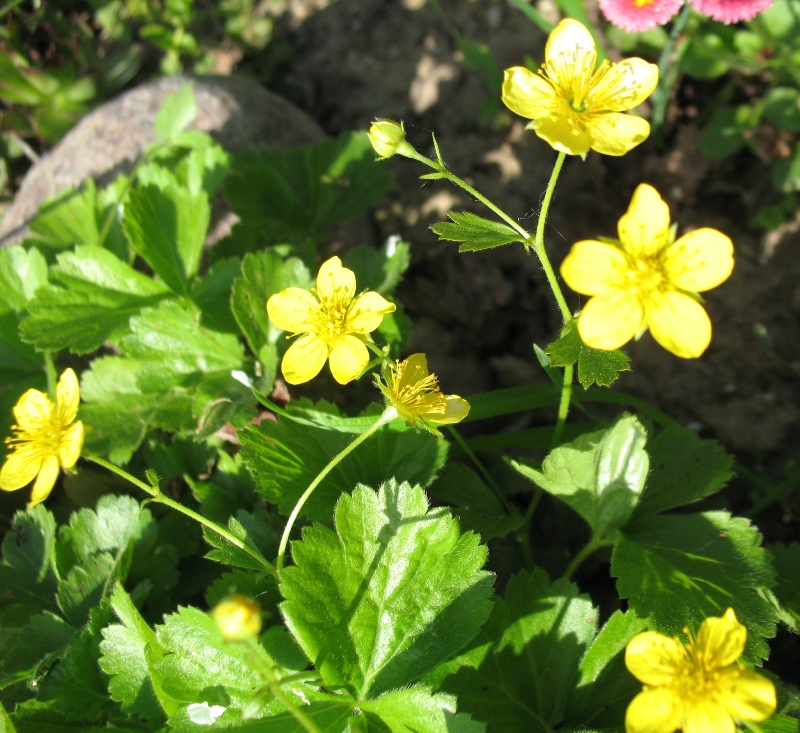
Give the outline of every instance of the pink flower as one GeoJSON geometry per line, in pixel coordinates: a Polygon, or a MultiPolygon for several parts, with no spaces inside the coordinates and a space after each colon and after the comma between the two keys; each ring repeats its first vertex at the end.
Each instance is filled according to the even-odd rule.
{"type": "Polygon", "coordinates": [[[693,0],[692,4],[696,11],[713,19],[727,24],[754,19],[756,15],[768,9],[772,4],[772,0],[693,0]]]}
{"type": "MultiPolygon", "coordinates": [[[[669,21],[679,10],[684,0],[599,0],[600,8],[607,19],[615,25],[629,32],[638,32],[650,30],[669,21]]],[[[717,3],[734,2],[737,0],[711,0],[717,3]]]]}

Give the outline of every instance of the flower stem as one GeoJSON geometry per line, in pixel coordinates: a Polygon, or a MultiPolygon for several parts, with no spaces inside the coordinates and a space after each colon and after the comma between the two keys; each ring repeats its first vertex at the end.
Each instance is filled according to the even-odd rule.
{"type": "Polygon", "coordinates": [[[93,462],[120,476],[147,493],[157,502],[165,505],[194,520],[220,536],[233,545],[247,554],[261,565],[266,573],[275,574],[275,568],[257,551],[250,547],[241,540],[222,527],[198,513],[169,498],[157,487],[149,485],[133,476],[123,469],[96,456],[83,456],[88,460],[93,462]]]}
{"type": "Polygon", "coordinates": [[[330,461],[314,479],[297,502],[289,517],[280,541],[276,563],[276,570],[279,575],[284,565],[285,554],[290,534],[299,513],[306,502],[316,488],[329,473],[337,465],[358,446],[382,427],[397,417],[397,410],[393,407],[388,407],[370,428],[357,437],[330,461]]]}
{"type": "Polygon", "coordinates": [[[557,420],[554,430],[552,440],[552,447],[557,446],[562,436],[569,410],[573,383],[574,364],[570,364],[564,367],[564,371],[560,401],[557,420]]]}
{"type": "Polygon", "coordinates": [[[564,579],[569,580],[577,569],[587,557],[601,547],[611,543],[598,536],[594,536],[575,556],[569,564],[564,574],[564,579]]]}
{"type": "Polygon", "coordinates": [[[506,512],[510,511],[507,499],[494,479],[460,434],[453,425],[447,425],[448,429],[455,439],[459,446],[470,459],[489,485],[506,512]]]}
{"type": "Polygon", "coordinates": [[[658,61],[659,79],[653,98],[653,103],[651,119],[653,127],[658,131],[663,123],[671,88],[675,80],[668,79],[672,57],[675,45],[687,22],[691,13],[692,5],[687,2],[674,22],[668,39],[661,53],[658,61]]]}
{"type": "Polygon", "coordinates": [[[53,358],[52,352],[48,350],[43,352],[48,393],[51,400],[55,402],[56,398],[57,374],[53,358]]]}

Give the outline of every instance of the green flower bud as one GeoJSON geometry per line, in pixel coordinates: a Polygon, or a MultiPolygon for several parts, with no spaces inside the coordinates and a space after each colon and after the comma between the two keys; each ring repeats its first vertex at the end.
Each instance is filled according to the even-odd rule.
{"type": "Polygon", "coordinates": [[[405,150],[409,149],[414,150],[406,140],[404,126],[400,123],[387,119],[380,119],[373,122],[368,133],[370,141],[374,149],[381,159],[385,159],[397,154],[405,155],[405,150]]]}
{"type": "Polygon", "coordinates": [[[229,640],[245,641],[259,634],[261,627],[261,610],[258,604],[246,597],[239,595],[234,595],[222,601],[211,611],[211,615],[221,632],[223,637],[229,640]]]}

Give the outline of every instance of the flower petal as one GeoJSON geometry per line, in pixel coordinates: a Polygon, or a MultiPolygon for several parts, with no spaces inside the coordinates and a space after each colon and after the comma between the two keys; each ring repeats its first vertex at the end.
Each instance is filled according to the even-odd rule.
{"type": "Polygon", "coordinates": [[[299,384],[310,381],[319,373],[324,365],[329,353],[329,348],[327,344],[313,334],[308,334],[301,337],[290,346],[283,358],[281,367],[285,380],[290,384],[299,384]]]}
{"type": "Polygon", "coordinates": [[[618,112],[609,112],[591,117],[587,124],[588,132],[591,138],[591,148],[602,154],[620,157],[645,140],[650,135],[650,126],[647,121],[639,117],[618,112]]]}
{"type": "Polygon", "coordinates": [[[685,651],[683,646],[678,640],[656,632],[648,631],[637,635],[628,643],[625,653],[625,663],[629,671],[640,681],[647,685],[658,687],[671,685],[680,674],[683,661],[685,657],[685,651]]]}
{"type": "Polygon", "coordinates": [[[18,427],[25,431],[34,432],[50,424],[52,411],[52,405],[47,395],[35,389],[29,389],[22,396],[14,407],[13,411],[18,427]]]}
{"type": "Polygon", "coordinates": [[[557,91],[549,81],[539,74],[535,73],[524,67],[512,67],[505,70],[502,88],[502,101],[511,111],[523,117],[534,120],[551,116],[566,109],[566,101],[557,91]]]}
{"type": "Polygon", "coordinates": [[[627,212],[620,219],[618,225],[619,238],[625,250],[630,254],[636,256],[655,255],[667,241],[670,224],[669,208],[654,188],[647,184],[640,184],[635,191],[627,212]]]}
{"type": "Polygon", "coordinates": [[[74,421],[77,415],[80,401],[80,392],[78,380],[74,371],[69,367],[62,374],[58,382],[56,390],[56,403],[57,419],[62,427],[68,425],[74,421]]]}
{"type": "Polygon", "coordinates": [[[532,127],[536,134],[550,144],[555,150],[572,155],[581,155],[587,153],[591,146],[591,138],[582,125],[580,125],[573,115],[542,118],[532,127]]]}
{"type": "Polygon", "coordinates": [[[597,111],[622,112],[630,110],[639,105],[651,95],[657,86],[659,73],[658,66],[642,59],[634,57],[598,69],[593,80],[592,86],[585,99],[589,109],[597,111]]]}
{"type": "Polygon", "coordinates": [[[77,421],[68,427],[62,435],[60,443],[58,455],[61,466],[68,469],[73,467],[80,456],[83,445],[84,437],[84,427],[82,421],[77,421]]]}
{"type": "Polygon", "coordinates": [[[429,376],[426,353],[416,353],[409,356],[403,363],[403,370],[396,391],[401,392],[410,385],[416,384],[429,376]]]}
{"type": "Polygon", "coordinates": [[[319,303],[311,292],[295,287],[285,289],[269,298],[266,305],[269,318],[277,328],[293,333],[306,333],[314,330],[319,317],[320,309],[319,303]]]}
{"type": "Polygon", "coordinates": [[[356,291],[356,279],[353,270],[343,267],[339,257],[334,256],[330,258],[321,265],[317,278],[317,289],[323,301],[335,300],[339,302],[350,303],[356,291]]]}
{"type": "Polygon", "coordinates": [[[695,701],[687,710],[683,725],[683,733],[736,733],[736,727],[733,719],[723,706],[711,698],[707,697],[695,701]]]}
{"type": "Polygon", "coordinates": [[[333,344],[331,349],[329,365],[335,380],[341,384],[345,384],[359,377],[369,362],[369,352],[363,342],[354,336],[346,335],[336,340],[333,344]]]}
{"type": "Polygon", "coordinates": [[[56,454],[50,454],[44,460],[33,488],[31,498],[27,506],[30,508],[44,501],[51,492],[54,486],[59,473],[59,462],[56,454]]]}
{"type": "Polygon", "coordinates": [[[438,414],[430,416],[421,415],[435,424],[451,424],[459,422],[465,418],[468,414],[470,409],[470,405],[468,401],[456,395],[448,395],[444,397],[447,404],[446,412],[443,414],[438,414]]]}
{"type": "Polygon", "coordinates": [[[682,358],[697,358],[705,351],[711,340],[711,322],[704,308],[689,296],[673,290],[663,293],[652,293],[646,304],[645,318],[653,336],[658,343],[673,354],[682,358]]]}
{"type": "Polygon", "coordinates": [[[704,620],[701,625],[694,643],[695,653],[707,669],[720,669],[734,663],[744,652],[747,636],[747,628],[738,621],[733,608],[728,608],[722,617],[709,617],[704,620]]]}
{"type": "Polygon", "coordinates": [[[590,32],[579,21],[567,18],[561,21],[549,35],[545,51],[545,65],[549,77],[558,84],[564,93],[585,89],[595,70],[597,56],[595,42],[590,32]]]}
{"type": "Polygon", "coordinates": [[[575,292],[590,296],[602,294],[620,288],[620,284],[625,282],[625,275],[629,268],[625,255],[614,245],[592,240],[584,240],[574,244],[561,265],[560,272],[567,285],[575,292]]]}
{"type": "Polygon", "coordinates": [[[347,310],[344,328],[345,333],[368,334],[379,327],[385,314],[396,311],[396,305],[388,301],[375,291],[366,291],[357,297],[347,310]]]}
{"type": "Polygon", "coordinates": [[[702,292],[718,286],[730,276],[734,265],[732,240],[714,228],[702,228],[689,233],[679,238],[666,251],[663,266],[671,282],[678,288],[693,292],[702,292]]]}
{"type": "Polygon", "coordinates": [[[762,721],[770,717],[775,711],[777,702],[775,686],[769,679],[741,665],[736,665],[719,672],[719,686],[718,699],[728,712],[737,720],[762,721]]]}
{"type": "Polygon", "coordinates": [[[16,448],[12,454],[8,456],[0,472],[0,489],[7,491],[12,491],[22,488],[31,482],[39,472],[42,464],[42,457],[38,450],[30,445],[23,445],[16,448]]]}
{"type": "Polygon", "coordinates": [[[632,700],[627,709],[625,719],[626,733],[672,733],[681,726],[684,706],[679,696],[669,689],[662,688],[644,690],[632,700]]]}
{"type": "Polygon", "coordinates": [[[578,319],[578,330],[582,341],[588,346],[599,349],[610,350],[619,348],[632,339],[640,330],[643,318],[643,311],[637,298],[624,291],[616,291],[609,294],[591,298],[584,307],[578,319]]]}

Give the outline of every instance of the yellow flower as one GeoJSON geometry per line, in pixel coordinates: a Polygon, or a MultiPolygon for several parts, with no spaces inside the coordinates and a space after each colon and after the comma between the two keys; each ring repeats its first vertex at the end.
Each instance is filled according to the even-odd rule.
{"type": "Polygon", "coordinates": [[[639,58],[631,58],[615,64],[606,60],[595,70],[597,55],[594,41],[588,30],[575,19],[563,19],[552,32],[546,44],[545,61],[537,74],[523,67],[514,67],[506,70],[502,90],[503,103],[514,112],[533,121],[527,126],[557,150],[574,155],[587,153],[590,148],[607,155],[622,156],[649,136],[650,126],[645,119],[622,113],[641,104],[654,90],[658,81],[658,67],[639,58]]]}
{"type": "Polygon", "coordinates": [[[628,706],[625,721],[627,733],[671,733],[681,727],[685,733],[735,733],[737,721],[762,721],[770,717],[776,709],[776,692],[772,682],[736,661],[744,651],[747,630],[737,619],[733,610],[729,607],[722,617],[709,617],[704,620],[696,638],[689,637],[689,642],[685,647],[677,637],[672,638],[653,632],[644,632],[634,637],[626,648],[625,663],[632,674],[644,684],[644,688],[628,706]]]}
{"type": "Polygon", "coordinates": [[[369,352],[364,344],[370,333],[379,327],[384,315],[395,310],[395,306],[376,292],[368,290],[356,297],[356,280],[353,271],[343,267],[339,257],[332,257],[322,264],[317,277],[317,287],[311,292],[292,286],[269,298],[267,305],[268,316],[274,325],[295,335],[305,334],[290,346],[282,360],[282,371],[287,383],[298,384],[309,381],[318,374],[329,358],[331,372],[338,383],[345,384],[357,378],[369,364],[369,352]]]}
{"type": "Polygon", "coordinates": [[[254,601],[241,595],[234,595],[222,601],[210,612],[224,639],[243,641],[257,636],[261,629],[262,623],[260,606],[254,601]]]}
{"type": "Polygon", "coordinates": [[[82,449],[84,437],[84,427],[81,421],[74,422],[77,415],[80,399],[79,384],[74,371],[68,368],[59,378],[55,407],[46,394],[32,388],[22,395],[13,410],[17,424],[11,427],[15,435],[5,440],[12,450],[0,471],[0,488],[6,491],[12,491],[22,488],[36,478],[28,507],[32,507],[46,499],[55,484],[60,467],[68,469],[75,465],[82,449]]]}
{"type": "Polygon", "coordinates": [[[682,358],[695,358],[703,353],[711,340],[711,322],[697,294],[715,287],[727,279],[733,270],[733,246],[731,240],[719,231],[709,228],[696,229],[673,242],[668,207],[655,189],[642,183],[636,190],[627,212],[618,223],[619,243],[613,243],[590,240],[577,242],[561,265],[561,273],[568,286],[576,292],[591,296],[578,318],[578,331],[584,343],[593,348],[612,350],[620,347],[649,328],[657,342],[670,352],[682,358]]]}
{"type": "Polygon", "coordinates": [[[467,401],[456,395],[443,395],[438,385],[437,376],[429,374],[425,354],[419,353],[412,355],[405,360],[389,365],[384,377],[384,381],[376,380],[377,385],[385,396],[388,404],[396,408],[398,414],[410,426],[416,427],[420,426],[427,427],[426,423],[441,424],[450,424],[459,422],[467,416],[470,406],[467,401]]]}

